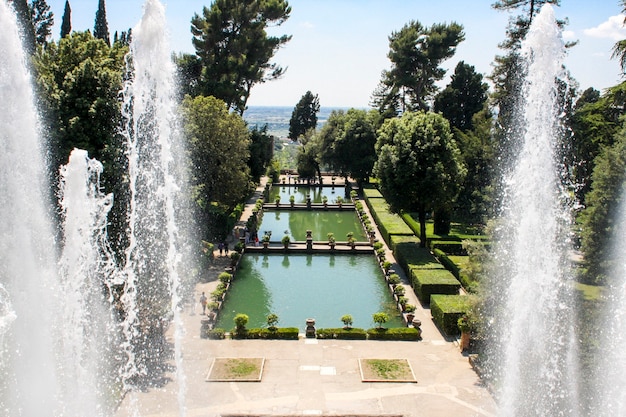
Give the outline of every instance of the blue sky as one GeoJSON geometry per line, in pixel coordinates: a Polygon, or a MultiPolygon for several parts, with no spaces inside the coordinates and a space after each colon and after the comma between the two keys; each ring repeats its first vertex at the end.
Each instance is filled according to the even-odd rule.
{"type": "MultiPolygon", "coordinates": [[[[494,56],[500,52],[497,46],[504,38],[509,14],[491,9],[492,0],[291,0],[292,11],[290,19],[280,27],[270,29],[273,35],[291,34],[294,38],[275,55],[274,61],[288,69],[282,79],[254,87],[248,105],[294,106],[307,89],[319,95],[321,106],[367,107],[372,92],[378,84],[381,71],[389,68],[390,64],[386,56],[388,51],[388,36],[411,20],[417,20],[427,27],[435,23],[456,21],[465,27],[466,40],[458,46],[456,56],[443,64],[450,76],[459,60],[463,60],[485,75],[491,73],[494,56]]],[[[622,26],[623,18],[618,0],[562,0],[562,5],[554,11],[558,18],[569,18],[569,23],[563,35],[566,40],[578,40],[579,44],[569,52],[565,64],[583,89],[593,87],[601,90],[616,84],[621,80],[619,64],[610,58],[612,45],[618,40],[626,38],[626,31],[622,26]]],[[[175,52],[193,52],[190,30],[190,20],[194,13],[201,13],[203,5],[210,6],[211,0],[160,0],[165,5],[171,49],[175,52]]],[[[111,34],[133,27],[141,20],[144,0],[106,0],[107,17],[111,34]]],[[[73,30],[93,29],[98,0],[71,0],[73,30]]],[[[65,0],[47,0],[55,16],[54,39],[58,38],[65,0]]]]}

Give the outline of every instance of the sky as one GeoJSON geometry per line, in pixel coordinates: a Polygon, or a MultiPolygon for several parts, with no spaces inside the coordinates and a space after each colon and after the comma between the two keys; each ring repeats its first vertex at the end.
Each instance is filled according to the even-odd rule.
{"type": "MultiPolygon", "coordinates": [[[[486,76],[492,72],[494,57],[502,52],[497,45],[506,38],[506,27],[511,14],[491,9],[492,0],[289,0],[292,11],[290,17],[283,25],[268,29],[271,35],[292,35],[292,39],[274,55],[273,61],[287,69],[281,79],[254,86],[247,105],[256,106],[294,106],[308,90],[318,95],[322,107],[368,107],[372,93],[378,84],[383,70],[390,69],[388,37],[413,19],[428,27],[436,23],[456,22],[464,26],[465,39],[458,47],[455,55],[441,66],[447,70],[446,78],[439,85],[444,87],[458,62],[462,60],[486,76]]],[[[565,65],[579,84],[581,91],[591,86],[601,91],[622,81],[622,75],[618,62],[611,58],[611,50],[616,41],[626,38],[626,30],[619,0],[561,0],[561,6],[554,9],[558,19],[568,18],[569,23],[562,34],[565,41],[579,41],[568,53],[565,65]]],[[[165,7],[171,48],[173,52],[193,53],[190,29],[190,20],[194,14],[201,14],[204,6],[209,7],[212,0],[161,0],[165,7]]],[[[111,35],[136,26],[142,17],[144,0],[106,0],[107,18],[111,35]]],[[[93,30],[98,0],[70,0],[73,30],[93,30]]],[[[53,38],[58,40],[65,0],[47,0],[55,17],[53,38]]]]}

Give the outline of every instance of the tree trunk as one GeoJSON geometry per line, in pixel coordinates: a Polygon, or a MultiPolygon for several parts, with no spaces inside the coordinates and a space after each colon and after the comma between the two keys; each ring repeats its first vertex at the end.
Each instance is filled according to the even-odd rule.
{"type": "Polygon", "coordinates": [[[426,211],[424,206],[420,204],[419,206],[418,213],[419,220],[420,226],[420,247],[426,247],[426,211]]]}

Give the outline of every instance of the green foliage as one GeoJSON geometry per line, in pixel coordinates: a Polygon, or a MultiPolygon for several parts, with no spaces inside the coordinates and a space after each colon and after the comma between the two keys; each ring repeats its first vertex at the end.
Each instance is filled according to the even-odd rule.
{"type": "Polygon", "coordinates": [[[248,163],[252,180],[256,183],[258,183],[267,170],[272,160],[273,151],[272,144],[273,146],[274,137],[268,134],[268,127],[266,123],[262,128],[254,127],[250,130],[250,144],[249,151],[250,157],[248,163]]]}
{"type": "Polygon", "coordinates": [[[288,136],[292,141],[296,141],[308,131],[316,129],[318,119],[317,114],[320,110],[319,98],[317,94],[313,95],[312,91],[307,91],[301,98],[294,108],[289,123],[289,132],[288,136]]]}
{"type": "Polygon", "coordinates": [[[352,326],[353,322],[353,318],[350,314],[346,314],[341,317],[341,320],[346,328],[350,328],[352,326]]]}
{"type": "Polygon", "coordinates": [[[373,321],[378,324],[378,328],[382,328],[385,323],[389,320],[389,317],[387,313],[383,312],[377,312],[372,315],[373,321]]]}
{"type": "Polygon", "coordinates": [[[290,242],[290,236],[287,234],[285,234],[281,239],[281,243],[284,245],[288,245],[290,242]]]}
{"type": "Polygon", "coordinates": [[[410,271],[412,285],[418,298],[422,303],[427,304],[431,302],[431,296],[434,294],[446,294],[453,295],[458,294],[461,286],[458,280],[448,271],[444,269],[424,269],[412,268],[410,271]]]}
{"type": "Polygon", "coordinates": [[[388,279],[388,283],[392,285],[396,285],[400,284],[401,280],[399,275],[394,273],[395,274],[390,274],[389,278],[388,279]]]}
{"type": "Polygon", "coordinates": [[[289,41],[291,37],[284,35],[280,37],[268,36],[267,29],[271,26],[278,26],[288,19],[291,9],[286,0],[216,0],[208,7],[203,7],[202,16],[195,13],[191,21],[192,42],[203,67],[198,82],[200,93],[206,96],[213,96],[224,101],[228,108],[236,110],[240,115],[245,110],[251,89],[256,84],[280,78],[284,72],[283,68],[270,61],[277,50],[289,41]]]}
{"type": "Polygon", "coordinates": [[[212,340],[221,340],[225,339],[225,335],[226,333],[224,329],[222,328],[213,328],[215,329],[211,329],[207,330],[207,337],[212,340]]]}
{"type": "Polygon", "coordinates": [[[275,330],[276,329],[276,325],[279,321],[279,319],[278,315],[272,313],[268,315],[266,319],[267,319],[268,328],[271,330],[275,330]]]}
{"type": "Polygon", "coordinates": [[[277,183],[279,181],[280,175],[280,165],[278,161],[279,160],[273,159],[269,165],[267,169],[267,174],[273,183],[277,183]]]}
{"type": "Polygon", "coordinates": [[[444,61],[454,55],[457,45],[464,40],[463,27],[455,22],[448,24],[434,24],[429,28],[424,27],[419,21],[414,20],[407,23],[399,32],[393,32],[389,38],[389,50],[388,57],[392,64],[392,69],[383,71],[379,85],[373,94],[373,106],[386,118],[407,111],[428,110],[428,101],[437,90],[436,83],[444,77],[446,71],[438,66],[444,61]]]}
{"type": "Polygon", "coordinates": [[[35,41],[37,45],[44,46],[50,37],[51,33],[51,29],[54,23],[53,13],[51,12],[50,7],[45,0],[32,0],[30,6],[31,17],[34,30],[35,41]]]}
{"type": "Polygon", "coordinates": [[[324,328],[316,330],[316,339],[332,339],[355,340],[367,340],[367,334],[365,330],[361,328],[355,328],[351,327],[349,328],[343,327],[345,328],[324,328]]]}
{"type": "Polygon", "coordinates": [[[95,38],[104,40],[107,45],[110,46],[110,37],[106,15],[106,11],[105,0],[99,0],[98,7],[95,18],[94,31],[94,36],[95,38]]]}
{"type": "Polygon", "coordinates": [[[64,8],[64,12],[62,17],[62,21],[60,33],[60,38],[63,38],[67,36],[71,33],[71,9],[70,5],[69,0],[66,0],[64,8]]]}
{"type": "Polygon", "coordinates": [[[474,301],[471,297],[460,295],[444,295],[436,294],[431,297],[430,307],[434,322],[446,335],[455,335],[459,334],[458,320],[466,314],[470,309],[474,301]]]}
{"type": "Polygon", "coordinates": [[[604,284],[612,269],[616,267],[615,258],[611,252],[611,243],[623,238],[619,233],[617,225],[620,207],[623,203],[626,177],[626,130],[622,130],[616,137],[616,141],[613,146],[605,147],[597,159],[593,174],[592,189],[586,199],[587,206],[581,214],[580,219],[582,227],[582,244],[581,248],[584,254],[585,264],[587,270],[585,282],[591,284],[604,284]]]}
{"type": "Polygon", "coordinates": [[[254,328],[248,329],[245,335],[246,339],[254,339],[277,340],[298,340],[299,336],[299,329],[295,327],[289,327],[285,328],[275,328],[271,329],[265,328],[254,328]]]}
{"type": "Polygon", "coordinates": [[[376,127],[378,115],[375,111],[368,112],[364,110],[350,109],[346,112],[342,111],[333,111],[319,133],[321,161],[342,176],[355,178],[359,186],[367,181],[371,174],[376,155],[374,146],[376,141],[376,127]]]}
{"type": "Polygon", "coordinates": [[[231,281],[233,276],[233,275],[227,272],[222,272],[218,275],[218,279],[221,283],[225,283],[225,284],[231,281]]]}
{"type": "Polygon", "coordinates": [[[367,336],[369,340],[377,340],[400,341],[415,341],[419,340],[420,336],[420,331],[413,327],[389,328],[376,327],[367,330],[367,336]]]}
{"type": "Polygon", "coordinates": [[[474,66],[467,64],[463,61],[458,62],[450,82],[443,91],[436,96],[434,103],[434,111],[439,112],[449,121],[452,128],[456,128],[465,131],[470,130],[473,126],[472,121],[474,114],[478,113],[483,107],[487,100],[488,83],[483,82],[483,75],[476,72],[474,66]]]}
{"type": "Polygon", "coordinates": [[[245,335],[246,331],[245,327],[249,321],[249,317],[247,314],[239,313],[237,314],[236,314],[233,320],[235,324],[235,334],[239,336],[241,336],[245,335]]]}
{"type": "Polygon", "coordinates": [[[378,198],[370,199],[366,198],[366,202],[375,221],[384,239],[389,246],[392,235],[403,235],[412,236],[413,232],[406,224],[398,214],[392,213],[389,210],[389,206],[384,199],[378,198]]]}
{"type": "Polygon", "coordinates": [[[459,187],[466,172],[461,159],[459,150],[451,135],[448,122],[440,115],[432,113],[418,113],[406,112],[399,118],[386,120],[380,130],[376,148],[380,154],[373,170],[380,182],[381,190],[393,211],[410,210],[417,208],[421,229],[420,239],[423,246],[426,242],[425,224],[428,211],[450,208],[458,193],[459,187]]]}
{"type": "Polygon", "coordinates": [[[181,108],[184,122],[183,129],[192,165],[195,169],[191,170],[192,197],[196,204],[198,224],[203,225],[202,236],[209,240],[214,237],[225,237],[228,230],[224,230],[227,225],[225,219],[246,196],[251,187],[248,163],[250,142],[249,133],[242,118],[234,113],[229,113],[224,103],[213,97],[199,96],[195,98],[186,97],[181,108]]]}

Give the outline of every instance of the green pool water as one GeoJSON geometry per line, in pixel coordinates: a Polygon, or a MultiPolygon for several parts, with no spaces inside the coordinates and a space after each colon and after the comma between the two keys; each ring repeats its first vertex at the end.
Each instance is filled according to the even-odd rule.
{"type": "Polygon", "coordinates": [[[345,195],[345,186],[332,187],[306,186],[305,185],[297,186],[293,185],[289,186],[276,185],[271,188],[268,203],[274,203],[277,196],[281,197],[280,204],[289,204],[290,195],[294,195],[294,203],[305,203],[307,194],[311,196],[311,201],[314,203],[322,203],[322,199],[325,195],[328,199],[328,203],[335,203],[338,196],[341,196],[344,202],[348,201],[345,195]]]}
{"type": "Polygon", "coordinates": [[[258,230],[261,237],[267,231],[271,231],[271,241],[279,242],[286,232],[291,236],[291,241],[306,241],[306,230],[312,230],[313,241],[327,241],[327,233],[333,233],[337,241],[347,241],[347,233],[352,232],[356,240],[363,242],[368,240],[355,211],[291,210],[265,210],[258,230]]]}
{"type": "Polygon", "coordinates": [[[279,315],[278,327],[296,327],[304,332],[306,318],[316,318],[316,328],[333,327],[342,327],[341,317],[346,314],[352,315],[354,327],[368,328],[376,326],[371,317],[375,312],[384,311],[390,315],[390,320],[385,327],[401,327],[403,323],[385,283],[374,256],[364,255],[279,255],[245,254],[242,259],[234,281],[231,286],[218,320],[217,326],[230,331],[234,326],[233,317],[239,313],[246,313],[250,319],[247,327],[267,327],[266,317],[271,313],[279,315]]]}

